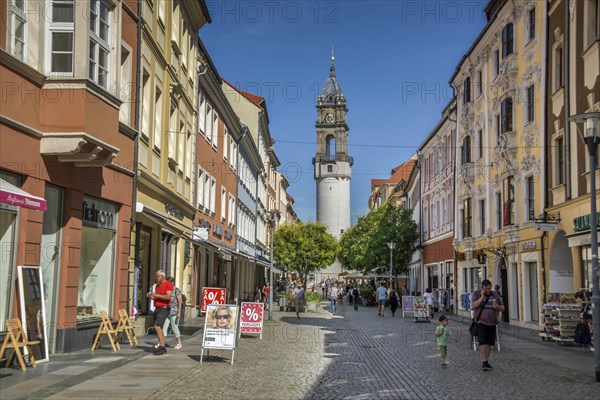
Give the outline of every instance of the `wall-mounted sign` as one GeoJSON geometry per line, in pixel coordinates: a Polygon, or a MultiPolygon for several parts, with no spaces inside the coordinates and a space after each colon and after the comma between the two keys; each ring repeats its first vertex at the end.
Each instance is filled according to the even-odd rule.
{"type": "Polygon", "coordinates": [[[524,250],[532,250],[536,249],[536,242],[534,241],[526,241],[521,244],[521,249],[524,250]]]}
{"type": "MultiPolygon", "coordinates": [[[[577,232],[588,230],[590,230],[590,220],[591,214],[586,215],[578,217],[573,219],[574,227],[574,231],[577,232]]],[[[597,227],[600,227],[600,213],[597,213],[596,216],[597,227]]]]}
{"type": "Polygon", "coordinates": [[[214,224],[213,227],[213,233],[218,236],[222,236],[224,234],[224,230],[223,227],[217,224],[214,224]]]}
{"type": "Polygon", "coordinates": [[[232,240],[233,236],[232,238],[232,233],[228,231],[227,232],[226,230],[224,235],[227,240],[232,240]]]}
{"type": "Polygon", "coordinates": [[[208,229],[209,228],[197,227],[193,229],[192,233],[192,237],[194,241],[207,241],[209,236],[208,229]]]}
{"type": "Polygon", "coordinates": [[[547,223],[539,222],[535,222],[535,229],[539,231],[544,231],[549,232],[556,231],[558,227],[558,223],[546,222],[547,223]]]}
{"type": "Polygon", "coordinates": [[[83,196],[82,219],[83,225],[116,230],[116,222],[117,208],[115,204],[91,197],[83,196]]]}
{"type": "Polygon", "coordinates": [[[180,220],[184,220],[184,215],[183,211],[180,210],[174,206],[168,203],[166,204],[165,205],[165,210],[167,214],[172,216],[180,220]]]}

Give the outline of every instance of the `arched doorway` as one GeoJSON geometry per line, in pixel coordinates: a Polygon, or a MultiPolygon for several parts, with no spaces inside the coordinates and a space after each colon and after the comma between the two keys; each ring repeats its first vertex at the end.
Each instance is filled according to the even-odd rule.
{"type": "Polygon", "coordinates": [[[551,246],[550,260],[549,293],[572,293],[574,289],[573,274],[573,263],[571,250],[568,245],[568,239],[567,239],[564,231],[559,231],[556,235],[554,241],[551,246]]]}

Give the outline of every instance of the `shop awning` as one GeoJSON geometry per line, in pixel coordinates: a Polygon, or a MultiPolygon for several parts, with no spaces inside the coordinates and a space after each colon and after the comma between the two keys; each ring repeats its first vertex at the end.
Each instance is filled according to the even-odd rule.
{"type": "Polygon", "coordinates": [[[38,211],[46,211],[47,207],[46,200],[40,197],[34,196],[23,190],[0,178],[0,203],[2,203],[32,209],[38,211]]]}

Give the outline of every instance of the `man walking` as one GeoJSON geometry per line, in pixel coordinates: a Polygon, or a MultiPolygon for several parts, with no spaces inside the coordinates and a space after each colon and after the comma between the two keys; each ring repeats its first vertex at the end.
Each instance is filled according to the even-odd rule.
{"type": "Polygon", "coordinates": [[[304,290],[302,286],[302,283],[298,283],[298,284],[294,290],[294,305],[296,313],[298,319],[300,319],[300,315],[299,314],[303,306],[304,300],[304,290]]]}
{"type": "Polygon", "coordinates": [[[497,317],[499,311],[504,311],[505,308],[501,297],[498,293],[492,291],[492,282],[486,279],[482,281],[482,290],[473,293],[472,302],[472,309],[474,309],[477,326],[477,332],[480,356],[482,361],[482,370],[486,371],[493,369],[489,362],[491,347],[495,345],[497,317]]]}
{"type": "Polygon", "coordinates": [[[382,317],[384,317],[384,311],[387,299],[387,290],[385,287],[383,281],[382,283],[381,281],[380,286],[377,290],[378,308],[378,315],[382,317]]]}
{"type": "Polygon", "coordinates": [[[333,285],[330,290],[329,293],[329,297],[331,304],[332,310],[332,312],[335,316],[336,311],[336,307],[339,293],[339,289],[338,288],[337,283],[333,283],[333,285]]]}
{"type": "Polygon", "coordinates": [[[154,326],[158,341],[158,347],[154,350],[154,354],[157,355],[163,354],[167,352],[165,345],[164,338],[163,326],[170,313],[169,307],[173,291],[173,285],[166,280],[166,273],[162,270],[158,270],[155,275],[156,283],[156,287],[154,292],[148,292],[147,297],[154,300],[155,310],[154,315],[155,321],[154,326]]]}

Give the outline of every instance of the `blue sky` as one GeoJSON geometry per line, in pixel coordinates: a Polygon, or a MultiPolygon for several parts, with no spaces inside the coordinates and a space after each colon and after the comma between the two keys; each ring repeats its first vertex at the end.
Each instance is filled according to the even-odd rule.
{"type": "Polygon", "coordinates": [[[213,22],[202,29],[200,35],[220,74],[239,88],[264,97],[267,102],[272,137],[276,140],[275,151],[282,164],[278,169],[288,178],[297,213],[303,221],[316,220],[316,194],[311,162],[316,150],[315,138],[316,100],[329,73],[331,48],[334,44],[337,77],[348,104],[349,154],[354,157],[353,175],[351,183],[351,217],[353,224],[359,215],[366,214],[371,178],[389,178],[391,168],[409,159],[439,120],[441,112],[452,96],[453,91],[448,82],[459,62],[485,25],[483,10],[488,0],[458,1],[276,1],[206,1],[213,22]]]}

